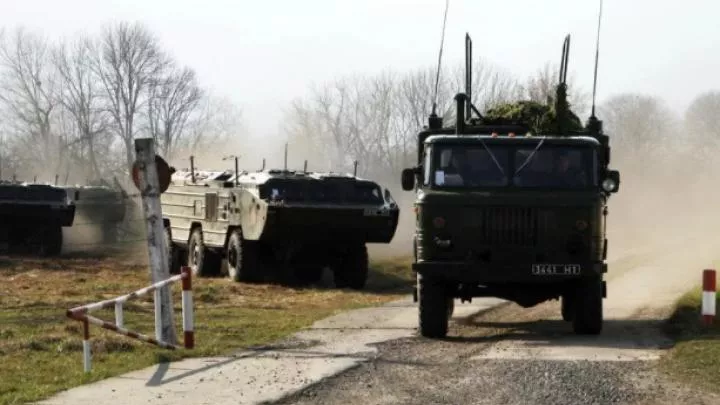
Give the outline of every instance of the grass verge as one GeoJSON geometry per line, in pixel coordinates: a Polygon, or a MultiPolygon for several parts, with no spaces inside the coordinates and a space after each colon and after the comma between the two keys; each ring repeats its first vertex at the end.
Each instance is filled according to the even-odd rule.
{"type": "MultiPolygon", "coordinates": [[[[720,379],[720,323],[716,317],[712,326],[704,326],[700,321],[702,291],[698,289],[685,294],[677,303],[675,311],[666,324],[666,332],[676,341],[675,345],[660,362],[661,368],[672,377],[701,389],[711,392],[720,393],[720,387],[717,383],[720,379]]],[[[720,305],[720,295],[716,295],[716,303],[720,305]]]]}
{"type": "MultiPolygon", "coordinates": [[[[411,291],[412,285],[409,259],[387,259],[373,263],[366,291],[338,290],[326,285],[310,288],[291,288],[269,284],[257,285],[231,282],[227,279],[194,279],[196,348],[190,351],[168,351],[91,326],[93,372],[86,376],[82,370],[82,325],[65,317],[65,311],[71,307],[114,297],[144,287],[151,280],[146,266],[119,259],[86,256],[48,261],[23,258],[0,258],[0,387],[0,405],[16,404],[43,399],[57,392],[85,383],[110,377],[165,361],[191,357],[229,354],[238,349],[264,344],[283,337],[310,325],[315,321],[344,310],[377,305],[399,298],[411,291]]],[[[152,295],[132,300],[125,305],[125,323],[127,328],[153,336],[153,308],[152,295]]],[[[177,332],[181,337],[180,285],[172,287],[177,332]]],[[[92,312],[102,319],[113,322],[115,313],[111,310],[92,312]]]]}

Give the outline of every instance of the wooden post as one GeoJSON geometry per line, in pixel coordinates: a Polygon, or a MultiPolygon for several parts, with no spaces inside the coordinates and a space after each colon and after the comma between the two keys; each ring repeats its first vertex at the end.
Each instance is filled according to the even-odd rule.
{"type": "MultiPolygon", "coordinates": [[[[148,247],[151,274],[153,284],[170,277],[167,250],[164,240],[164,233],[161,208],[159,179],[155,162],[155,151],[152,138],[135,139],[136,158],[139,171],[138,181],[142,199],[142,204],[146,222],[148,247]]],[[[173,311],[170,290],[170,286],[164,286],[159,289],[160,293],[160,316],[162,331],[156,331],[156,336],[160,336],[163,341],[173,344],[177,344],[177,338],[173,320],[173,311]]]]}

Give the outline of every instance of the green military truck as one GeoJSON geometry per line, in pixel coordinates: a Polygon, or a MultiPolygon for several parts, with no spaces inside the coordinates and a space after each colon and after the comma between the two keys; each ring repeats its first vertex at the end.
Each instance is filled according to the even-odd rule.
{"type": "Polygon", "coordinates": [[[598,334],[602,330],[607,248],[606,229],[607,204],[610,194],[619,191],[619,172],[609,169],[610,156],[609,137],[602,133],[602,123],[592,114],[585,129],[567,107],[565,79],[570,36],[565,41],[555,108],[534,103],[522,103],[496,108],[479,117],[473,117],[472,112],[479,114],[468,98],[469,90],[456,95],[456,118],[454,126],[443,126],[442,119],[432,114],[428,126],[418,134],[418,166],[402,171],[403,190],[416,190],[416,222],[413,270],[418,274],[415,296],[419,309],[419,330],[422,337],[446,337],[455,297],[465,301],[477,297],[496,297],[512,301],[527,308],[552,299],[562,299],[562,319],[572,322],[576,334],[598,334]],[[533,109],[544,112],[535,120],[522,119],[533,109]]]}
{"type": "Polygon", "coordinates": [[[162,196],[162,209],[166,238],[172,271],[178,271],[180,265],[188,264],[196,274],[203,276],[223,273],[236,281],[250,281],[254,282],[276,280],[304,284],[318,282],[326,268],[330,267],[337,288],[363,289],[368,275],[368,255],[366,243],[391,243],[397,227],[399,208],[388,191],[375,182],[349,174],[308,172],[304,170],[275,169],[254,171],[238,171],[236,161],[236,170],[197,172],[191,163],[190,170],[178,170],[173,174],[170,186],[162,196]]]}

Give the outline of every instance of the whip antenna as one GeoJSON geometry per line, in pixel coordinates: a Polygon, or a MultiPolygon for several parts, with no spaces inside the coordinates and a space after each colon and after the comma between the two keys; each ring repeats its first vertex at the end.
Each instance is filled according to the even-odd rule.
{"type": "Polygon", "coordinates": [[[443,23],[442,33],[438,59],[438,65],[436,75],[436,79],[435,83],[433,100],[432,113],[431,115],[436,115],[438,92],[442,55],[444,44],[445,30],[447,18],[447,14],[449,6],[449,0],[446,0],[446,4],[443,23]]]}
{"type": "Polygon", "coordinates": [[[600,0],[600,5],[598,17],[598,22],[596,44],[596,51],[595,60],[594,75],[593,90],[592,101],[592,105],[591,116],[595,118],[596,94],[597,74],[598,70],[599,50],[600,33],[602,13],[602,8],[603,0],[600,0]]]}

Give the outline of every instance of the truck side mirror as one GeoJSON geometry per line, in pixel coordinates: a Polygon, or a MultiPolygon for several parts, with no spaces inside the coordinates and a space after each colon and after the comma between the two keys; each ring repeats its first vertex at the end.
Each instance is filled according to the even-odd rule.
{"type": "Polygon", "coordinates": [[[407,168],[402,171],[401,183],[403,190],[408,191],[413,190],[415,183],[415,176],[416,170],[409,168],[407,168]]]}
{"type": "Polygon", "coordinates": [[[609,193],[615,193],[619,190],[620,180],[620,175],[619,171],[615,170],[611,170],[607,172],[605,177],[602,182],[602,186],[603,190],[609,193]]]}

